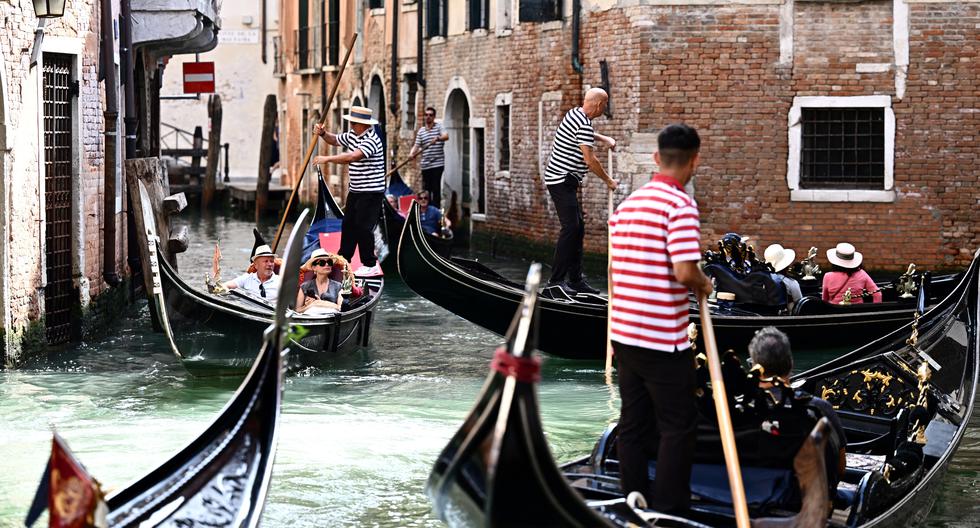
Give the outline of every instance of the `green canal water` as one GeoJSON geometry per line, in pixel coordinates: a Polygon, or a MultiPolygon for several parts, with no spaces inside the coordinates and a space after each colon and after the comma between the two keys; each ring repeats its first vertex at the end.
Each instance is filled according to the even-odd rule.
{"type": "MultiPolygon", "coordinates": [[[[313,527],[340,526],[438,526],[423,490],[432,462],[468,412],[486,375],[491,356],[501,339],[418,297],[397,279],[387,281],[372,331],[372,347],[336,361],[331,367],[287,377],[273,481],[262,524],[266,526],[313,527]]],[[[20,526],[49,453],[51,426],[56,427],[82,461],[107,489],[120,488],[150,470],[200,433],[230,397],[240,380],[190,375],[168,351],[161,336],[152,332],[145,302],[133,306],[116,322],[111,336],[42,358],[22,370],[0,372],[0,527],[20,526]]],[[[545,429],[555,457],[561,461],[588,452],[606,424],[618,415],[618,398],[602,381],[601,365],[547,358],[539,391],[545,429]]],[[[980,430],[973,429],[964,440],[943,483],[928,526],[980,526],[980,430]]],[[[251,223],[225,217],[205,218],[190,218],[192,246],[181,259],[181,273],[196,285],[209,265],[213,242],[221,239],[226,271],[237,261],[245,262],[251,243],[251,223]]],[[[514,278],[522,278],[528,263],[496,258],[491,264],[514,278]]]]}

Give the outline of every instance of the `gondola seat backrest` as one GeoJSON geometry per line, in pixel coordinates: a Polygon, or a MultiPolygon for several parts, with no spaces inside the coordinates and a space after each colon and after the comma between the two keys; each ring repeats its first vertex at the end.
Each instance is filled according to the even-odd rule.
{"type": "Polygon", "coordinates": [[[767,269],[755,270],[744,276],[738,276],[730,269],[719,264],[706,264],[703,269],[706,274],[714,279],[717,291],[735,293],[735,303],[750,304],[762,306],[785,306],[787,302],[787,296],[785,287],[781,281],[775,281],[767,269]]]}
{"type": "Polygon", "coordinates": [[[797,316],[832,315],[839,315],[859,313],[868,313],[889,311],[896,310],[910,310],[915,306],[908,303],[891,302],[871,303],[857,303],[849,305],[842,305],[825,302],[819,296],[805,296],[795,304],[792,311],[792,315],[797,316]]]}

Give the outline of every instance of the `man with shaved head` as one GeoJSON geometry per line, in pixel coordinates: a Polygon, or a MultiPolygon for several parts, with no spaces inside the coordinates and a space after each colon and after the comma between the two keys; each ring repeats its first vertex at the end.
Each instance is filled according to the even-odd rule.
{"type": "Polygon", "coordinates": [[[602,179],[610,190],[616,190],[617,184],[604,170],[594,153],[595,141],[599,140],[614,150],[616,143],[614,139],[595,132],[591,120],[604,112],[608,99],[606,92],[599,88],[591,88],[585,95],[582,105],[567,112],[556,132],[551,154],[544,175],[544,179],[555,206],[561,227],[556,247],[551,277],[547,285],[560,287],[568,294],[599,292],[585,281],[582,269],[584,231],[584,219],[578,196],[578,190],[587,172],[591,171],[602,179]]]}

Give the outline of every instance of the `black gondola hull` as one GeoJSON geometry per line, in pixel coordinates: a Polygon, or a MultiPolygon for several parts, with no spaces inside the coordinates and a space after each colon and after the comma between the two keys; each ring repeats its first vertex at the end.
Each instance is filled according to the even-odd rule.
{"type": "MultiPolygon", "coordinates": [[[[389,253],[389,257],[382,261],[382,268],[386,275],[398,275],[397,254],[402,232],[407,221],[385,200],[383,207],[382,220],[389,253]]],[[[426,234],[424,236],[435,253],[447,259],[450,257],[453,242],[452,238],[447,239],[426,234]]]]}

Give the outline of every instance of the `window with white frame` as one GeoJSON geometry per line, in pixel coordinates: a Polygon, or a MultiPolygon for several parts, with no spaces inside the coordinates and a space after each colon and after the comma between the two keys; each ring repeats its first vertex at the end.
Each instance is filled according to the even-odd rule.
{"type": "Polygon", "coordinates": [[[503,94],[497,96],[495,104],[496,111],[495,128],[495,149],[496,171],[506,172],[510,170],[511,153],[510,130],[511,117],[510,113],[511,105],[511,99],[510,94],[503,94]]]}
{"type": "Polygon", "coordinates": [[[416,99],[418,89],[417,76],[418,75],[414,72],[404,74],[402,86],[402,130],[414,131],[416,127],[417,117],[416,99]]]}
{"type": "Polygon", "coordinates": [[[789,154],[787,170],[787,181],[793,201],[893,201],[895,120],[890,96],[877,96],[833,97],[807,96],[795,97],[789,116],[789,154]]]}

